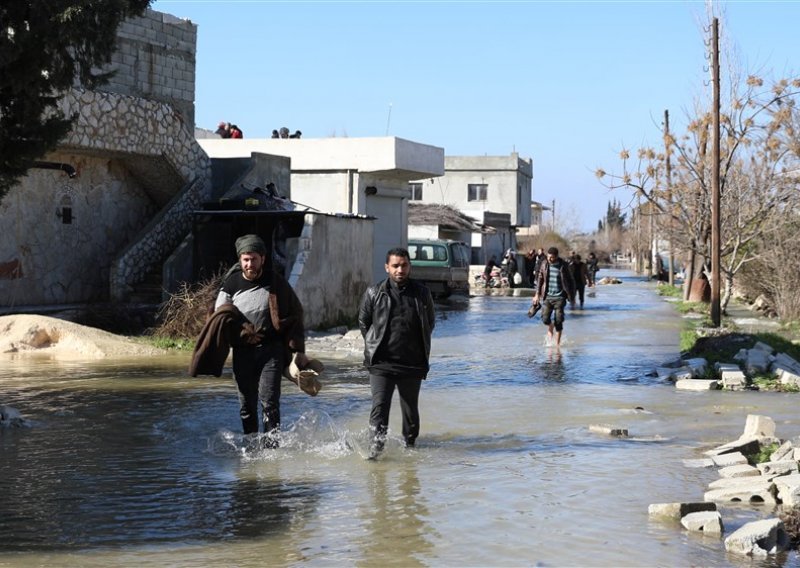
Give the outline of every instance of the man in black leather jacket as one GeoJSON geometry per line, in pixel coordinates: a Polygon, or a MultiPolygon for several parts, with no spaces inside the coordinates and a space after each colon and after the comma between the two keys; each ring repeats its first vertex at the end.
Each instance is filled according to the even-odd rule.
{"type": "Polygon", "coordinates": [[[372,408],[369,421],[373,434],[369,457],[374,460],[383,449],[388,429],[391,400],[396,387],[399,393],[402,415],[402,433],[407,448],[414,445],[420,429],[418,398],[422,380],[426,378],[429,368],[431,336],[435,323],[432,295],[426,286],[409,278],[411,269],[408,251],[402,248],[394,248],[387,252],[385,268],[389,278],[368,288],[362,298],[359,311],[359,327],[365,342],[365,366],[369,372],[372,397],[372,408]]]}

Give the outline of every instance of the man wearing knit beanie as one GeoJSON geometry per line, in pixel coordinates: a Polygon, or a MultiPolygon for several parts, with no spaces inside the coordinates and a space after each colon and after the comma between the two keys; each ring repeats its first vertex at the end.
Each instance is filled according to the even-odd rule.
{"type": "Polygon", "coordinates": [[[259,433],[258,416],[259,401],[262,409],[263,442],[266,447],[275,448],[279,445],[281,379],[283,371],[296,353],[300,366],[305,359],[303,317],[302,305],[294,292],[284,278],[269,268],[267,246],[262,238],[253,233],[239,237],[234,243],[239,262],[225,277],[215,305],[215,310],[227,304],[233,304],[252,326],[239,340],[233,343],[233,371],[239,395],[241,420],[245,435],[259,433]]]}

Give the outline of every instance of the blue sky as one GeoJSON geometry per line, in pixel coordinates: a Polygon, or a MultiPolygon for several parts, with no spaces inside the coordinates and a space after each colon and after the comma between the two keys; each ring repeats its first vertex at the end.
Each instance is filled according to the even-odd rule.
{"type": "MultiPolygon", "coordinates": [[[[221,119],[240,125],[246,137],[269,137],[273,128],[301,129],[304,138],[336,136],[365,137],[390,135],[444,148],[447,155],[507,155],[514,151],[534,162],[533,199],[549,205],[553,200],[572,228],[594,229],[612,198],[628,204],[629,194],[607,191],[595,178],[594,169],[618,170],[618,150],[659,143],[663,111],[669,108],[672,131],[680,133],[688,110],[708,92],[703,26],[707,23],[705,1],[478,2],[385,2],[186,0],[156,0],[151,8],[193,21],[198,27],[196,126],[214,129],[221,119]]],[[[799,2],[760,1],[742,2],[713,2],[721,23],[721,40],[738,54],[738,65],[744,74],[761,73],[765,78],[794,76],[800,67],[799,2]]]]}

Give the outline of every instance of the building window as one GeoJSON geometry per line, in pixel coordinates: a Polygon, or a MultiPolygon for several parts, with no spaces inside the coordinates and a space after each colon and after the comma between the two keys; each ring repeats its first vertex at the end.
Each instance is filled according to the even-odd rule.
{"type": "Polygon", "coordinates": [[[422,190],[422,183],[409,183],[409,188],[411,191],[411,201],[421,201],[423,193],[422,190]]]}
{"type": "Polygon", "coordinates": [[[468,201],[486,201],[487,197],[487,192],[488,184],[468,184],[468,201]]]}

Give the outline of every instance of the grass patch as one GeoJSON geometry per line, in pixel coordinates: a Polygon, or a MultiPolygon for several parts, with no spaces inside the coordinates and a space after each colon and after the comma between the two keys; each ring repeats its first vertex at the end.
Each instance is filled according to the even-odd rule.
{"type": "Polygon", "coordinates": [[[656,291],[660,296],[676,298],[682,299],[683,295],[682,288],[677,286],[670,286],[669,284],[661,283],[657,286],[656,291]]]}
{"type": "Polygon", "coordinates": [[[698,339],[698,337],[694,328],[688,329],[681,330],[680,335],[680,345],[679,345],[681,353],[687,353],[693,350],[698,339]]]}
{"type": "Polygon", "coordinates": [[[674,304],[679,313],[683,314],[692,313],[704,314],[706,315],[710,314],[710,307],[708,304],[701,302],[691,302],[681,301],[674,304]]]}
{"type": "Polygon", "coordinates": [[[760,375],[752,378],[752,383],[757,386],[759,390],[788,393],[800,393],[800,387],[793,385],[783,385],[776,377],[769,375],[760,375]]]}
{"type": "Polygon", "coordinates": [[[750,454],[746,456],[750,465],[754,466],[759,463],[767,462],[770,458],[772,453],[779,447],[779,443],[774,443],[769,445],[761,447],[759,452],[754,454],[750,454]]]}

